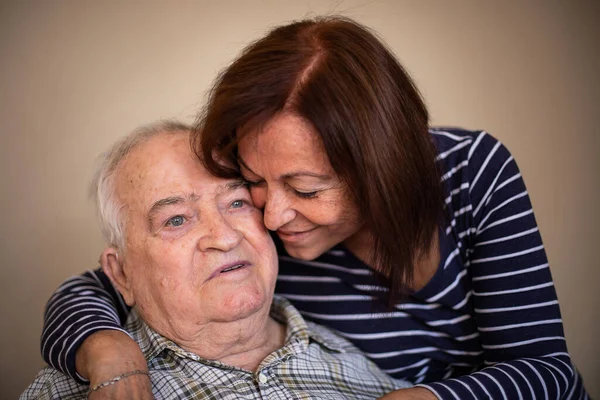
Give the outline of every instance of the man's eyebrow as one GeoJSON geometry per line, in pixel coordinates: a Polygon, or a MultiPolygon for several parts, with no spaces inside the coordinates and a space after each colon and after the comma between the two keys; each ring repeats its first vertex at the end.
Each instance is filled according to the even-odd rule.
{"type": "MultiPolygon", "coordinates": [[[[282,175],[281,178],[284,179],[291,179],[296,178],[301,176],[305,176],[317,178],[321,180],[328,180],[332,178],[330,175],[324,174],[320,174],[309,171],[298,171],[282,175]]],[[[238,157],[238,163],[253,174],[257,175],[252,169],[248,167],[241,157],[238,157]]]]}
{"type": "MultiPolygon", "coordinates": [[[[154,215],[164,208],[170,205],[180,204],[186,201],[185,197],[179,196],[171,196],[166,198],[161,199],[153,203],[148,213],[148,220],[151,221],[154,215]]],[[[200,196],[194,193],[193,193],[188,196],[188,200],[194,202],[198,200],[200,196]]]]}
{"type": "Polygon", "coordinates": [[[245,181],[241,178],[239,178],[220,186],[219,189],[224,190],[230,191],[238,189],[245,186],[245,181]]]}

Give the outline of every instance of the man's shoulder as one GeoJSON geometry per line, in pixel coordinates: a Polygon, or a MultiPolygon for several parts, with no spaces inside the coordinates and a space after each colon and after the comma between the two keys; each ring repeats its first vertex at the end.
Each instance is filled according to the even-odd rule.
{"type": "Polygon", "coordinates": [[[53,368],[47,366],[38,373],[34,380],[21,395],[19,399],[22,400],[36,399],[40,400],[61,399],[66,399],[71,400],[87,398],[87,394],[88,386],[80,384],[75,381],[69,376],[53,368]]]}

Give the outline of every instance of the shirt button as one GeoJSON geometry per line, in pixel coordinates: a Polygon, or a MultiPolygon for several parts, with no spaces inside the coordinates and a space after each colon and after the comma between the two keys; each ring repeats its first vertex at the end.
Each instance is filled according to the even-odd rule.
{"type": "Polygon", "coordinates": [[[260,373],[258,377],[260,383],[264,384],[266,383],[268,379],[267,376],[262,373],[260,373]]]}

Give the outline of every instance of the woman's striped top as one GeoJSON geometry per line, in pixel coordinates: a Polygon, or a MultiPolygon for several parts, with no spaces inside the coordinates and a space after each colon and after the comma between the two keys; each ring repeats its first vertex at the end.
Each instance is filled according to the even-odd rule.
{"type": "MultiPolygon", "coordinates": [[[[290,258],[277,240],[280,263],[276,292],[290,300],[307,319],[335,329],[361,349],[389,375],[425,386],[442,399],[588,399],[581,377],[571,362],[566,346],[559,307],[546,256],[523,179],[512,156],[503,145],[487,133],[435,128],[430,131],[438,148],[446,195],[447,224],[440,230],[441,261],[436,273],[427,285],[390,311],[380,295],[385,291],[371,269],[340,244],[312,262],[290,258]]],[[[75,350],[88,335],[100,329],[119,329],[129,310],[101,270],[95,270],[66,281],[51,298],[47,306],[41,344],[43,357],[49,364],[81,381],[75,370],[75,350]]]]}

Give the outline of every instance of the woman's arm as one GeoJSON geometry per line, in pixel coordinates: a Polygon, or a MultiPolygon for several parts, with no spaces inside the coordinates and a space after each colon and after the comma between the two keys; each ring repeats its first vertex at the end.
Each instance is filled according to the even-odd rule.
{"type": "Polygon", "coordinates": [[[42,356],[47,363],[56,369],[68,374],[80,383],[86,383],[93,371],[93,366],[100,363],[95,361],[102,355],[110,356],[111,350],[120,347],[120,352],[129,349],[130,354],[136,355],[131,346],[133,344],[137,348],[138,356],[142,354],[136,344],[121,327],[126,320],[130,308],[126,305],[120,295],[114,288],[104,273],[99,269],[69,279],[59,287],[49,300],[44,313],[44,327],[42,332],[41,345],[42,356]],[[95,340],[86,340],[91,335],[105,330],[120,331],[117,336],[108,334],[103,341],[103,335],[97,334],[95,340]],[[77,351],[85,341],[86,345],[82,351],[77,351]],[[115,347],[115,342],[120,345],[115,347]],[[76,364],[82,371],[76,368],[76,364]]]}
{"type": "Polygon", "coordinates": [[[510,399],[587,398],[581,379],[571,362],[566,345],[558,302],[546,256],[525,186],[517,166],[507,149],[489,135],[481,133],[474,141],[469,152],[469,195],[472,211],[456,218],[469,218],[469,231],[463,233],[468,244],[466,249],[472,286],[469,293],[484,355],[485,368],[470,375],[419,386],[427,388],[443,399],[474,399],[487,398],[510,399]]]}

